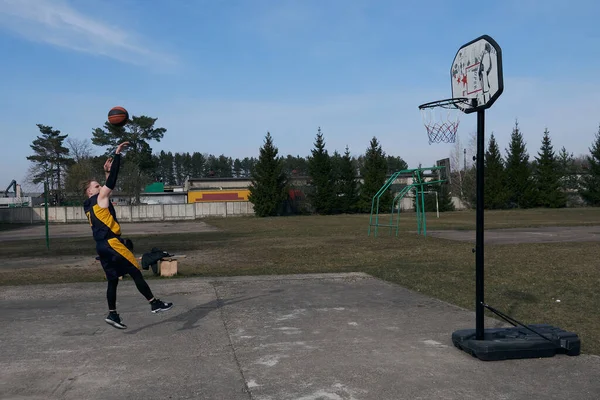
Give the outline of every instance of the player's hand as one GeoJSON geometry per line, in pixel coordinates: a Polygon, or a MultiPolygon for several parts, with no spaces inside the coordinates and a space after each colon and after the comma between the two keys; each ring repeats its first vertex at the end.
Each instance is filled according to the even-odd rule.
{"type": "Polygon", "coordinates": [[[120,154],[120,153],[122,149],[130,144],[131,143],[127,141],[118,145],[117,150],[116,148],[115,154],[120,154]]]}
{"type": "Polygon", "coordinates": [[[112,164],[112,158],[108,158],[104,165],[104,171],[108,173],[110,171],[112,164]]]}

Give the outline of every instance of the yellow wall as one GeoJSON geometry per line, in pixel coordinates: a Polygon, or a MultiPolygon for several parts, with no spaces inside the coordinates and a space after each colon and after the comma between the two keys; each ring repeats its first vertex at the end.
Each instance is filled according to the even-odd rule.
{"type": "Polygon", "coordinates": [[[188,203],[205,202],[232,201],[248,201],[249,191],[248,189],[233,189],[229,190],[208,190],[188,191],[188,203]]]}

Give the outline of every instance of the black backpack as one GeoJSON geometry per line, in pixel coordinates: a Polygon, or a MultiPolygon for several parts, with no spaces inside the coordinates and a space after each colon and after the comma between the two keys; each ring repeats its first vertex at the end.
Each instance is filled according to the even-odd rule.
{"type": "Polygon", "coordinates": [[[165,257],[173,256],[166,251],[161,250],[154,246],[151,251],[142,255],[142,269],[147,270],[151,267],[154,275],[158,275],[158,261],[165,257]]]}

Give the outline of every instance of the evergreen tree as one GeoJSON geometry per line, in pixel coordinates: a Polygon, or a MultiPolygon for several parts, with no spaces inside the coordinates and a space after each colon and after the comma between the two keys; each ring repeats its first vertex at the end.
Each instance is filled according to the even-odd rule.
{"type": "Polygon", "coordinates": [[[508,197],[509,205],[521,208],[528,208],[536,206],[536,193],[531,170],[529,163],[529,156],[526,151],[526,146],[518,126],[518,122],[515,122],[515,126],[511,135],[511,141],[507,150],[506,167],[506,172],[507,186],[509,193],[508,197]]]}
{"type": "Polygon", "coordinates": [[[441,184],[438,192],[439,196],[439,211],[442,212],[451,211],[455,211],[455,208],[450,191],[452,186],[446,183],[445,184],[441,184]]]}
{"type": "Polygon", "coordinates": [[[186,177],[186,173],[184,163],[184,154],[177,152],[174,156],[174,167],[173,167],[175,183],[177,185],[183,185],[186,177]]]}
{"type": "Polygon", "coordinates": [[[155,127],[157,119],[142,115],[143,116],[132,116],[129,122],[124,127],[118,127],[106,122],[103,129],[97,128],[93,130],[92,144],[102,147],[107,147],[109,153],[125,140],[130,142],[122,161],[123,171],[120,175],[120,184],[125,192],[134,198],[134,203],[139,204],[140,194],[145,186],[152,181],[157,167],[154,162],[150,140],[160,142],[167,130],[161,127],[155,127]]]}
{"type": "Polygon", "coordinates": [[[285,161],[285,169],[286,173],[290,176],[306,176],[308,173],[308,161],[304,157],[288,155],[285,161]]]}
{"type": "Polygon", "coordinates": [[[365,156],[364,154],[360,154],[356,159],[357,170],[362,172],[363,170],[364,172],[365,160],[365,156]]]}
{"type": "Polygon", "coordinates": [[[308,170],[311,181],[310,190],[308,197],[315,212],[319,214],[329,214],[333,213],[336,207],[335,179],[331,159],[325,147],[325,143],[323,135],[319,127],[314,145],[315,147],[311,150],[312,156],[309,157],[308,164],[308,170]]]}
{"type": "Polygon", "coordinates": [[[54,130],[51,126],[47,126],[40,124],[36,124],[41,134],[33,142],[30,146],[35,153],[27,158],[28,160],[34,162],[36,172],[33,177],[32,183],[36,184],[44,182],[48,182],[55,204],[60,205],[62,196],[62,192],[64,181],[63,177],[67,174],[68,167],[74,164],[74,160],[69,155],[69,149],[63,145],[64,140],[69,136],[66,134],[62,136],[60,130],[54,130]]]}
{"type": "Polygon", "coordinates": [[[241,161],[242,165],[242,176],[245,177],[250,177],[253,169],[257,162],[257,159],[253,157],[246,157],[241,161]]]}
{"type": "Polygon", "coordinates": [[[233,177],[233,159],[223,154],[219,156],[218,160],[218,164],[219,176],[222,177],[229,178],[233,177]]]}
{"type": "Polygon", "coordinates": [[[485,161],[484,178],[485,182],[484,191],[484,205],[486,209],[499,209],[507,207],[508,193],[506,185],[506,178],[504,166],[499,147],[496,141],[493,133],[491,134],[488,149],[485,154],[485,161]]]}
{"type": "Polygon", "coordinates": [[[267,132],[264,144],[260,149],[260,154],[257,162],[252,169],[251,176],[251,184],[249,188],[249,200],[254,206],[254,211],[256,215],[260,217],[273,216],[281,214],[282,204],[287,198],[287,179],[284,170],[283,158],[278,157],[278,150],[274,145],[270,132],[267,132]]]}
{"type": "MultiPolygon", "coordinates": [[[[386,182],[386,173],[388,169],[386,157],[376,137],[373,137],[367,150],[364,157],[364,165],[361,172],[363,177],[363,184],[360,191],[359,210],[363,212],[370,212],[373,200],[373,198],[386,182]]],[[[379,200],[379,210],[391,210],[392,195],[389,188],[379,200]]]]}
{"type": "Polygon", "coordinates": [[[242,169],[243,169],[241,160],[238,158],[237,157],[234,161],[233,166],[233,173],[234,177],[238,178],[242,177],[242,169]]]}
{"type": "Polygon", "coordinates": [[[159,153],[157,164],[158,162],[158,170],[157,177],[166,185],[176,185],[175,175],[174,168],[174,155],[170,152],[165,152],[164,150],[159,153]]]}
{"type": "Polygon", "coordinates": [[[595,140],[590,151],[590,155],[587,156],[587,161],[588,167],[586,173],[583,174],[581,181],[581,185],[582,189],[580,193],[584,201],[591,206],[600,206],[600,125],[598,131],[595,136],[595,140]]]}
{"type": "Polygon", "coordinates": [[[218,162],[217,158],[213,154],[209,154],[207,157],[205,165],[205,175],[210,178],[218,177],[218,162]]]}
{"type": "Polygon", "coordinates": [[[356,171],[357,171],[354,160],[351,158],[348,146],[346,146],[345,152],[341,159],[340,170],[339,188],[340,198],[340,212],[345,213],[351,213],[356,212],[358,200],[358,188],[359,188],[356,171]]]}
{"type": "MultiPolygon", "coordinates": [[[[426,190],[424,201],[425,212],[435,212],[439,210],[439,212],[454,211],[456,210],[449,191],[451,185],[445,184],[437,184],[425,186],[426,190]]],[[[416,202],[413,198],[413,206],[416,211],[416,202]]]]}
{"type": "Polygon", "coordinates": [[[579,187],[578,178],[578,173],[573,153],[569,153],[563,145],[558,155],[558,160],[560,180],[562,189],[566,194],[572,191],[577,191],[579,187]]]}
{"type": "Polygon", "coordinates": [[[341,178],[342,161],[342,156],[336,149],[333,154],[330,158],[331,164],[331,180],[333,184],[334,198],[334,208],[333,212],[339,213],[340,212],[341,190],[340,182],[341,178]]]}
{"type": "Polygon", "coordinates": [[[191,170],[190,177],[195,178],[200,178],[204,176],[204,172],[206,160],[206,157],[202,153],[198,152],[194,152],[191,157],[192,168],[191,170]]]}
{"type": "Polygon", "coordinates": [[[391,175],[395,173],[409,168],[407,164],[401,157],[391,156],[388,155],[386,158],[387,166],[388,166],[387,173],[389,175],[391,175]]]}
{"type": "Polygon", "coordinates": [[[542,141],[540,151],[535,159],[535,169],[534,174],[538,195],[538,205],[542,207],[557,208],[566,207],[566,196],[561,187],[560,174],[560,166],[556,158],[548,131],[546,128],[542,141]]]}
{"type": "Polygon", "coordinates": [[[190,153],[188,152],[184,152],[186,153],[183,153],[182,161],[183,165],[183,172],[184,178],[182,184],[183,186],[187,180],[191,177],[193,177],[192,173],[193,169],[192,157],[190,153]]]}

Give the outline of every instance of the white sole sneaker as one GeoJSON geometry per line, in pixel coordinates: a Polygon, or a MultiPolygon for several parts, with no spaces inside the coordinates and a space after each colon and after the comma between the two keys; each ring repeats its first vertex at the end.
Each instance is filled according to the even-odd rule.
{"type": "Polygon", "coordinates": [[[152,313],[157,313],[169,311],[173,306],[172,304],[170,307],[166,308],[160,308],[155,310],[151,310],[152,313]]]}
{"type": "Polygon", "coordinates": [[[121,329],[125,329],[128,328],[124,325],[111,320],[107,318],[107,319],[104,320],[110,325],[114,326],[116,328],[121,329]]]}

